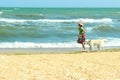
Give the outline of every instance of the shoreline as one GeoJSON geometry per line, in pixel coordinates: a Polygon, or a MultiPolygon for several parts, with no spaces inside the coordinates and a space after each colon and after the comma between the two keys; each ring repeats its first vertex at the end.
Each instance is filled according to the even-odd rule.
{"type": "MultiPolygon", "coordinates": [[[[40,53],[71,53],[78,52],[82,53],[82,48],[0,48],[0,54],[5,53],[9,54],[7,53],[14,53],[12,54],[17,53],[15,54],[19,53],[30,54],[35,53],[39,54],[38,53],[42,54],[40,53]]],[[[99,52],[112,51],[120,51],[120,47],[118,46],[116,47],[104,47],[104,49],[102,50],[97,50],[96,47],[93,51],[89,51],[88,47],[86,48],[88,53],[95,52],[99,52]]]]}

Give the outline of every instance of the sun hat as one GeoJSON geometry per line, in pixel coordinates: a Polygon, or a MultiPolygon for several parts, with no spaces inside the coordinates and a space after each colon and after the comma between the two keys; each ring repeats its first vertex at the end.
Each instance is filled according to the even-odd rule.
{"type": "Polygon", "coordinates": [[[78,25],[81,26],[84,24],[82,22],[78,22],[78,25]]]}

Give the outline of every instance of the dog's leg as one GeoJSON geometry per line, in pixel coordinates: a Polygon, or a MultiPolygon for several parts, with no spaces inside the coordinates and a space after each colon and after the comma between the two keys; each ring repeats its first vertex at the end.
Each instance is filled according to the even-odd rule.
{"type": "Polygon", "coordinates": [[[100,51],[101,49],[101,45],[97,45],[98,50],[100,51]]]}
{"type": "Polygon", "coordinates": [[[93,45],[89,45],[89,50],[92,51],[93,49],[93,45]]]}
{"type": "Polygon", "coordinates": [[[92,46],[93,48],[92,43],[90,39],[88,42],[89,47],[89,51],[92,51],[92,46]]]}
{"type": "Polygon", "coordinates": [[[101,45],[101,50],[103,50],[103,45],[101,45]]]}

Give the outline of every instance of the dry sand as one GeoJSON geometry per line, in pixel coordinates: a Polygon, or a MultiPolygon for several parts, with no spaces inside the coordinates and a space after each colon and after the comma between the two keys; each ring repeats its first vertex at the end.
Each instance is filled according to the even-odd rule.
{"type": "Polygon", "coordinates": [[[120,49],[118,49],[116,50],[97,51],[95,52],[78,52],[80,51],[72,52],[56,52],[52,53],[40,52],[39,51],[35,52],[31,52],[31,54],[24,54],[27,52],[21,51],[23,52],[17,51],[1,51],[0,60],[0,80],[120,80],[120,49]],[[33,54],[36,53],[38,54],[33,54]],[[41,54],[42,53],[44,54],[41,54]]]}

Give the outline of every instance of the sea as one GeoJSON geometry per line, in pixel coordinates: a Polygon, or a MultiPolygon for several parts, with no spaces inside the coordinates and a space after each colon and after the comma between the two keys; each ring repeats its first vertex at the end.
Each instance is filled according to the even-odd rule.
{"type": "Polygon", "coordinates": [[[120,47],[120,8],[27,8],[9,7],[0,7],[0,48],[76,48],[81,47],[81,45],[77,43],[78,33],[79,33],[78,28],[78,21],[79,21],[83,22],[83,26],[86,32],[86,40],[99,39],[107,39],[107,40],[104,45],[104,46],[109,47],[120,47]]]}

